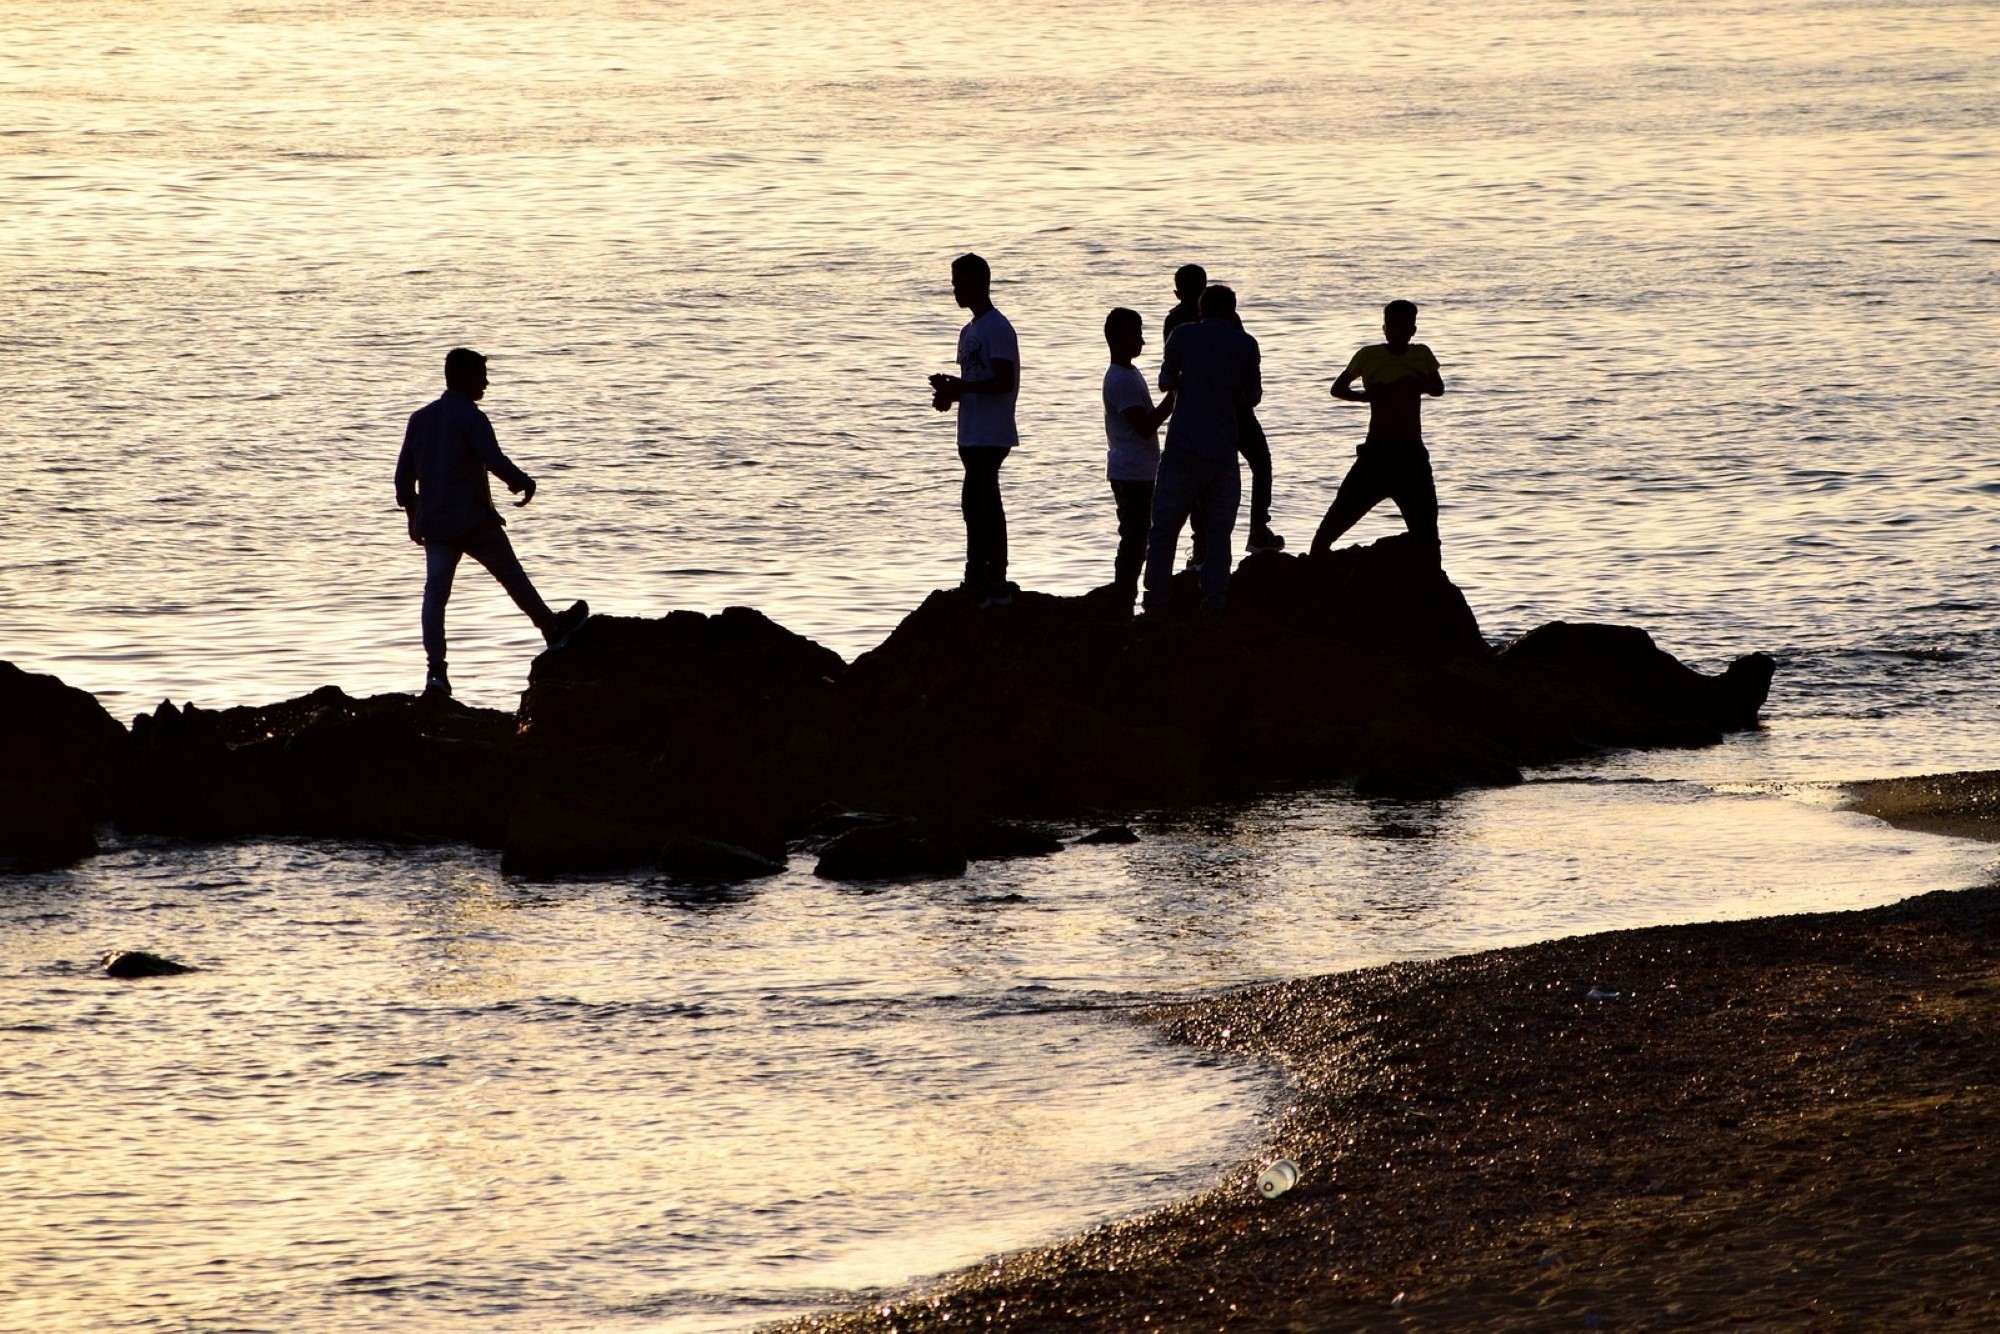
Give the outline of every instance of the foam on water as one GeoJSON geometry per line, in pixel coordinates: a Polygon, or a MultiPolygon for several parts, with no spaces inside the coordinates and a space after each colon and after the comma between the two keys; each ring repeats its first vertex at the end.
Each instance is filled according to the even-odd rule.
{"type": "MultiPolygon", "coordinates": [[[[1781,659],[1767,730],[1710,751],[1603,757],[1518,789],[1411,808],[1305,793],[1154,823],[1142,844],[980,869],[962,882],[862,895],[792,874],[743,892],[708,896],[636,879],[535,887],[503,883],[484,854],[283,844],[213,849],[137,841],[70,873],[0,880],[8,1064],[0,1102],[0,1324],[727,1327],[1061,1232],[1195,1188],[1251,1149],[1275,1076],[1209,1062],[1072,1007],[1625,925],[1874,902],[1983,876],[1985,855],[1836,814],[1825,782],[1991,763],[1999,733],[1990,387],[2000,370],[1994,13],[1985,5],[1728,1],[1588,10],[1540,0],[1375,11],[1299,0],[1122,9],[1035,0],[972,48],[954,23],[887,4],[493,6],[75,2],[8,18],[0,65],[0,284],[0,465],[13,491],[0,541],[1,656],[94,690],[119,714],[174,700],[262,703],[334,681],[357,693],[416,686],[419,562],[392,507],[389,473],[405,415],[435,392],[442,350],[463,342],[493,354],[492,412],[504,446],[543,483],[511,531],[546,594],[629,615],[747,603],[853,657],[957,570],[956,458],[923,381],[951,357],[950,255],[986,252],[1023,343],[1022,444],[1005,475],[1018,580],[1068,593],[1106,581],[1114,519],[1101,475],[1101,318],[1116,303],[1164,314],[1172,269],[1193,258],[1236,287],[1264,351],[1279,530],[1303,543],[1350,457],[1361,419],[1324,390],[1390,296],[1416,298],[1451,392],[1427,406],[1450,570],[1496,638],[1556,617],[1634,622],[1703,667],[1758,648],[1781,659]],[[205,965],[191,978],[113,987],[87,965],[112,946],[154,947],[205,965]]],[[[454,679],[472,702],[508,706],[523,683],[533,635],[497,590],[468,575],[452,607],[454,679]]]]}

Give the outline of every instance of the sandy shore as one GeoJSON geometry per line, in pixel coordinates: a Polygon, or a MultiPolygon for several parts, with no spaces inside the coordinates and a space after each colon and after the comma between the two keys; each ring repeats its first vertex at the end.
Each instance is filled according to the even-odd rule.
{"type": "Polygon", "coordinates": [[[1208,1048],[1279,1057],[1296,1076],[1297,1101],[1276,1126],[1263,1160],[1289,1154],[1304,1170],[1300,1186],[1274,1202],[1258,1196],[1249,1164],[1207,1195],[1049,1247],[992,1260],[886,1304],[794,1322],[791,1329],[1314,1329],[1995,1328],[2000,1313],[2000,888],[1926,895],[1885,909],[1622,932],[1263,987],[1156,1010],[1147,1017],[1180,1039],[1208,1048]]]}

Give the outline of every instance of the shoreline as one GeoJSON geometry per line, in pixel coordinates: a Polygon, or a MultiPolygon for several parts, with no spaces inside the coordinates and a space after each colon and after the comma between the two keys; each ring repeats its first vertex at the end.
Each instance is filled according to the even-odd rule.
{"type": "Polygon", "coordinates": [[[1874,909],[1620,931],[1272,984],[1139,1012],[1171,1037],[1201,1048],[1278,1060],[1293,1078],[1296,1098],[1271,1127],[1263,1152],[1199,1196],[1047,1246],[994,1258],[863,1307],[785,1321],[782,1330],[1249,1328],[1668,1328],[1724,1325],[1986,1328],[2000,1322],[2000,1194],[1988,1153],[2000,1130],[2000,886],[1935,892],[1874,909]],[[1300,1185],[1273,1202],[1256,1194],[1255,1171],[1279,1155],[1299,1162],[1300,1185]]]}

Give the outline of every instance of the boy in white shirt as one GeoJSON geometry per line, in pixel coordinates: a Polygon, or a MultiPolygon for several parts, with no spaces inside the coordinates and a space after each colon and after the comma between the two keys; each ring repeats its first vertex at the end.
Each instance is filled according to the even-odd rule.
{"type": "Polygon", "coordinates": [[[965,472],[960,501],[967,529],[967,556],[962,590],[983,608],[1011,604],[1016,587],[1006,580],[1008,562],[1006,520],[999,484],[999,468],[1018,439],[1014,416],[1019,384],[1019,353],[1013,326],[990,302],[990,266],[979,255],[967,253],[952,262],[952,282],[955,301],[974,315],[960,332],[957,353],[961,376],[934,374],[929,379],[937,412],[958,406],[957,447],[965,472]]]}
{"type": "Polygon", "coordinates": [[[1132,363],[1145,346],[1142,317],[1134,310],[1120,307],[1108,312],[1103,330],[1111,356],[1102,387],[1108,455],[1107,472],[1117,511],[1119,542],[1114,568],[1114,586],[1121,590],[1128,605],[1137,598],[1139,581],[1145,560],[1160,453],[1158,429],[1173,411],[1174,393],[1169,390],[1156,409],[1145,377],[1132,363]]]}

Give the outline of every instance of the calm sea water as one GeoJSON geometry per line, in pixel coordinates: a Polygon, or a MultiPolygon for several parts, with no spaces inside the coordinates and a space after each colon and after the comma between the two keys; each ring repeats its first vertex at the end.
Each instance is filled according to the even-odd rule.
{"type": "MultiPolygon", "coordinates": [[[[1113,523],[1102,474],[1100,321],[1114,303],[1163,315],[1180,262],[1235,285],[1264,351],[1280,532],[1305,542],[1362,427],[1324,388],[1392,296],[1416,299],[1452,392],[1428,407],[1450,569],[1495,637],[1559,617],[1634,622],[1703,667],[1758,648],[1781,658],[1767,730],[1711,751],[1605,758],[1515,789],[1411,808],[1311,793],[1153,821],[1140,845],[978,869],[964,881],[858,893],[792,874],[725,896],[642,880],[514,885],[485,854],[277,842],[219,849],[134,841],[67,873],[0,879],[0,1327],[735,1327],[1042,1239],[1197,1188],[1254,1149],[1279,1076],[1165,1048],[1115,1016],[1144,997],[1630,924],[1869,903],[1984,877],[1982,850],[1897,834],[1832,810],[1829,781],[1993,763],[2000,748],[1994,383],[2000,382],[1999,18],[1989,5],[1729,2],[1633,6],[1219,3],[1190,8],[1026,3],[997,23],[885,4],[493,6],[59,2],[0,16],[0,470],[0,656],[93,690],[121,715],[173,700],[262,703],[334,681],[357,693],[417,686],[420,556],[403,538],[388,479],[404,416],[436,392],[441,352],[463,342],[493,356],[488,412],[543,492],[511,530],[543,592],[626,615],[747,603],[853,657],[958,569],[957,460],[923,383],[953,350],[949,257],[978,248],[1023,342],[1022,444],[1005,471],[1018,580],[1069,593],[1106,581],[1113,523]],[[155,947],[206,967],[188,979],[114,987],[91,973],[96,951],[155,947]]],[[[460,695],[504,708],[523,686],[533,635],[496,588],[468,570],[451,621],[460,695]]]]}

